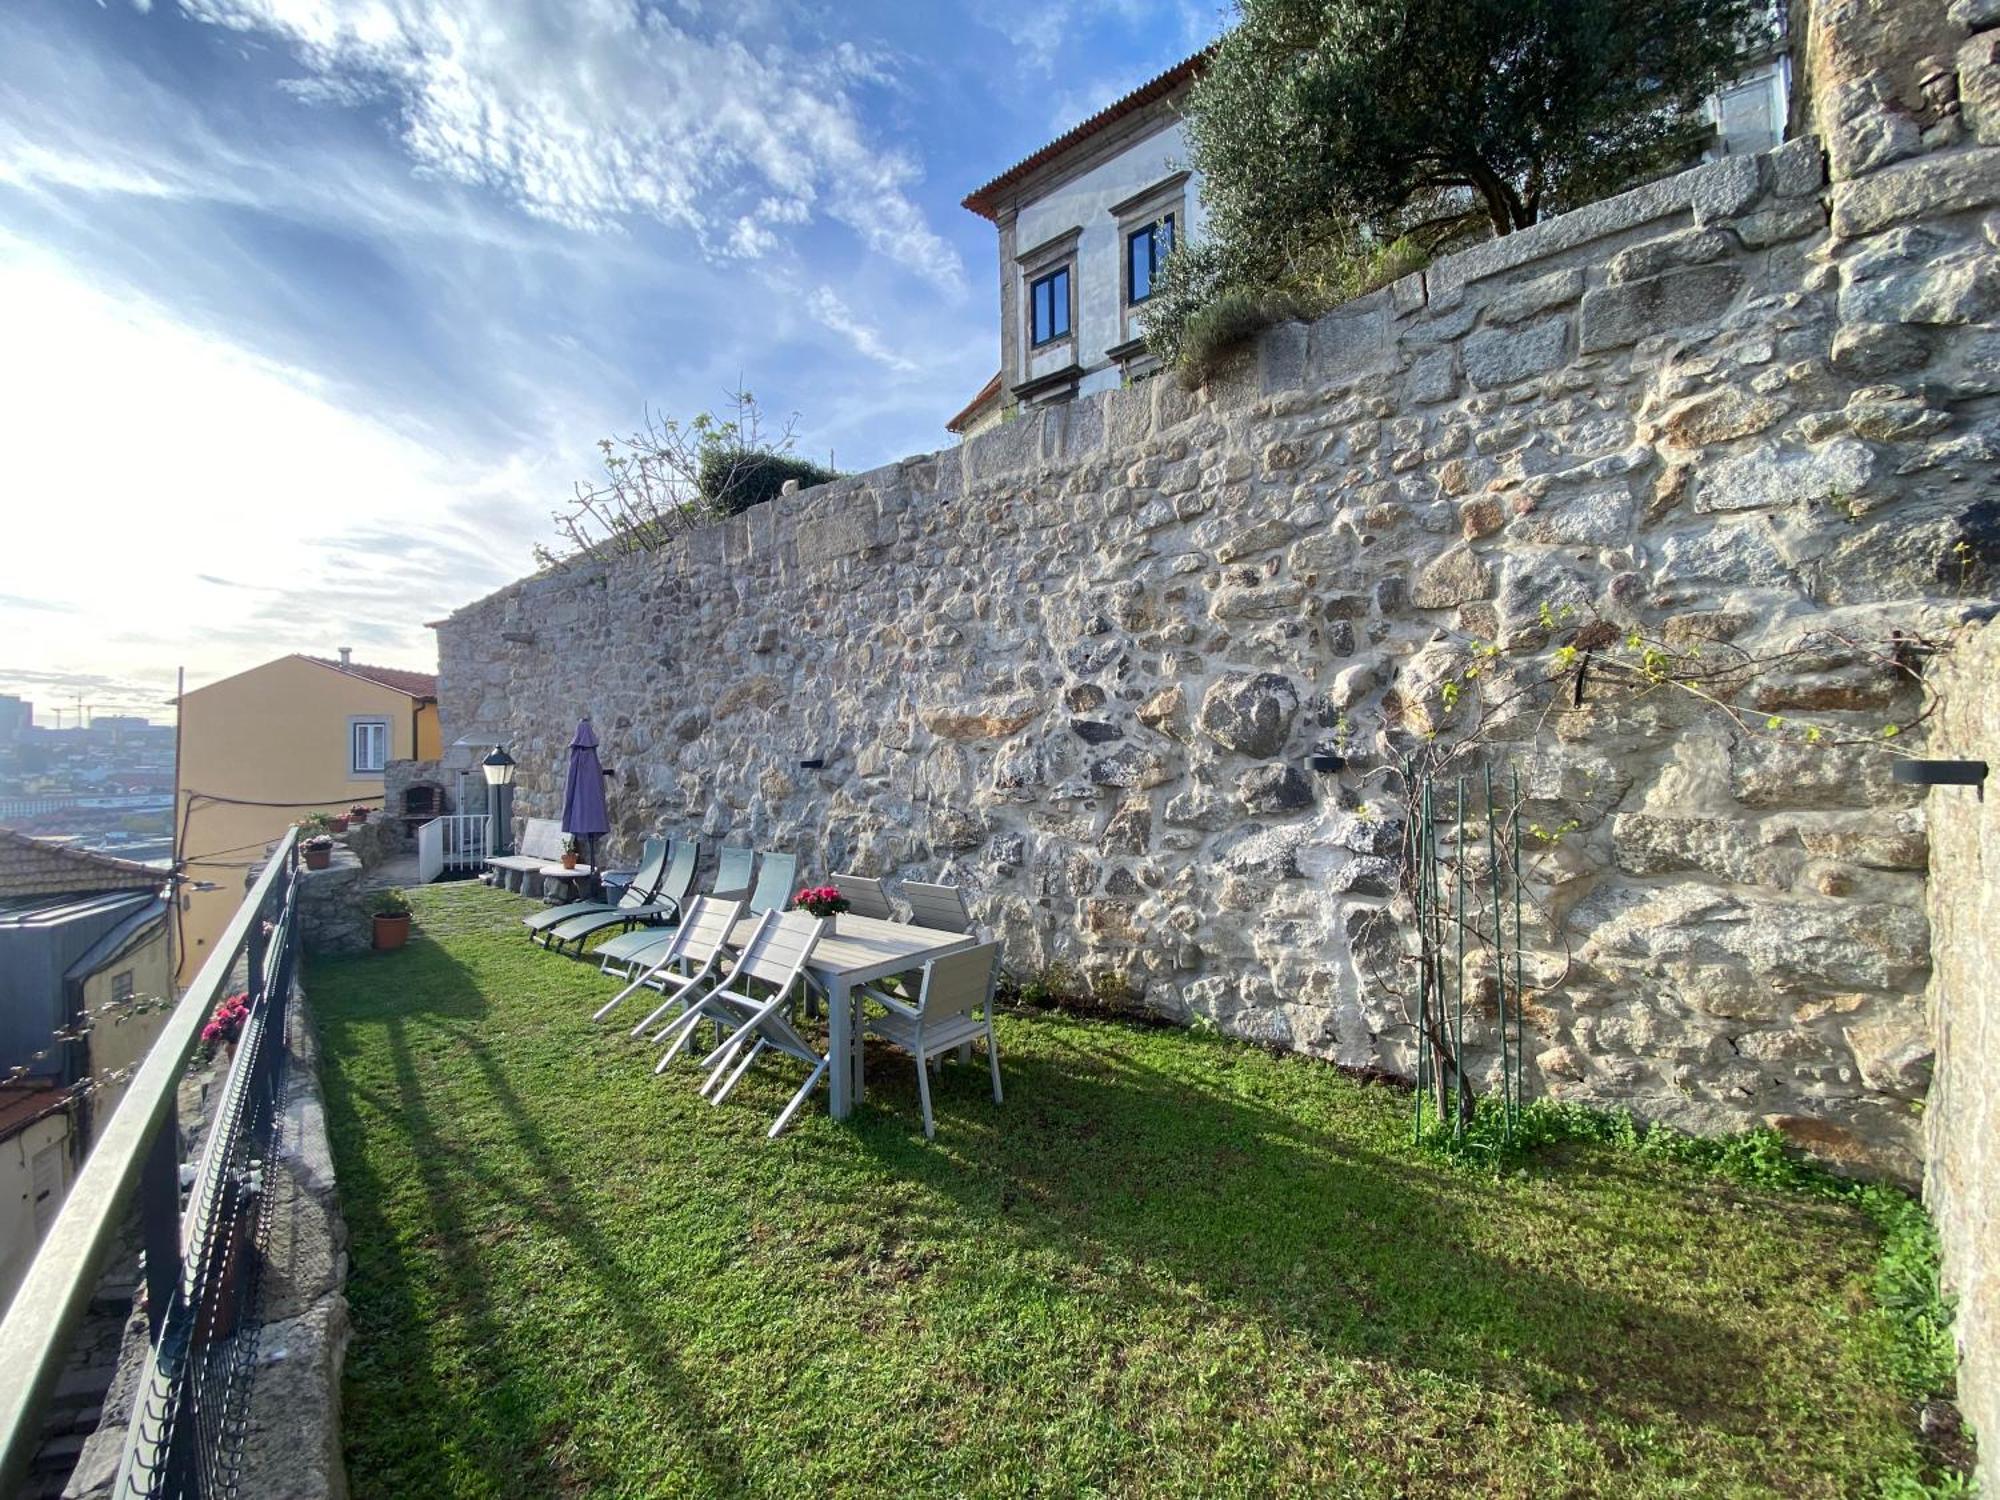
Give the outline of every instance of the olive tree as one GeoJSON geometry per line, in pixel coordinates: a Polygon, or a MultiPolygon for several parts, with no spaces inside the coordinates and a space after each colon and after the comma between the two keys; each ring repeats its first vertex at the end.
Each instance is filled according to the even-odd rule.
{"type": "Polygon", "coordinates": [[[1325,305],[1449,243],[1484,234],[1503,235],[1691,160],[1706,130],[1702,102],[1736,71],[1747,48],[1770,25],[1768,0],[1238,0],[1238,22],[1222,36],[1185,106],[1189,160],[1201,173],[1210,247],[1167,278],[1167,296],[1148,328],[1157,348],[1174,357],[1181,325],[1224,288],[1282,290],[1325,305]]]}

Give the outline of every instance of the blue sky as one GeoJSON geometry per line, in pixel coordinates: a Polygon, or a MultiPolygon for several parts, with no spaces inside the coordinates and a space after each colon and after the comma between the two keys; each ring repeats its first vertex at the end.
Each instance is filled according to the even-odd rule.
{"type": "Polygon", "coordinates": [[[7,516],[0,562],[0,691],[158,712],[179,664],[199,683],[294,649],[427,666],[433,649],[422,623],[525,572],[553,505],[592,470],[597,438],[636,427],[647,405],[681,415],[714,404],[740,377],[772,415],[797,413],[800,450],[858,469],[944,444],[943,425],[997,362],[994,234],[957,204],[970,188],[1213,37],[1223,22],[1217,0],[1026,0],[1015,6],[690,0],[153,0],[10,0],[0,12],[0,486],[7,516]]]}

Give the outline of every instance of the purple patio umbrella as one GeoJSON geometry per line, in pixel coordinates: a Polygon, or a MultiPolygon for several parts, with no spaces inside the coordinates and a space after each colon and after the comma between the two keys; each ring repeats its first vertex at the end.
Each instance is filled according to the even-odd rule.
{"type": "Polygon", "coordinates": [[[609,830],[604,787],[605,778],[598,754],[598,743],[588,716],[580,720],[570,746],[561,825],[563,832],[590,840],[590,865],[595,866],[595,839],[609,830]]]}

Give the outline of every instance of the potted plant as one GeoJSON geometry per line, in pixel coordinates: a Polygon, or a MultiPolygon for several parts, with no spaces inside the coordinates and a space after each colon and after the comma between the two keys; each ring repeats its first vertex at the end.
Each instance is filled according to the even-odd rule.
{"type": "Polygon", "coordinates": [[[331,832],[336,834],[348,832],[350,821],[346,814],[333,814],[328,816],[328,824],[331,832]]]}
{"type": "Polygon", "coordinates": [[[850,910],[850,903],[840,893],[836,886],[827,885],[818,887],[806,887],[799,890],[794,897],[794,905],[821,919],[830,919],[850,910]]]}
{"type": "Polygon", "coordinates": [[[580,840],[572,834],[564,837],[561,856],[561,867],[566,870],[572,870],[577,867],[581,850],[580,840]]]}
{"type": "Polygon", "coordinates": [[[305,866],[309,870],[324,870],[330,867],[333,839],[327,834],[316,834],[303,840],[300,846],[303,853],[305,866]]]}
{"type": "Polygon", "coordinates": [[[350,807],[349,812],[349,820],[353,826],[363,826],[368,823],[372,810],[368,805],[357,804],[350,807]]]}
{"type": "Polygon", "coordinates": [[[401,948],[407,940],[411,924],[411,906],[400,889],[388,888],[373,893],[369,903],[373,924],[373,947],[381,952],[401,948]]]}

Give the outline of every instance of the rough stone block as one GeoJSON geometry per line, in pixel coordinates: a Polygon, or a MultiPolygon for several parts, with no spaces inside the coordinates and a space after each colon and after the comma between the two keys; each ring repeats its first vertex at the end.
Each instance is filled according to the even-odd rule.
{"type": "Polygon", "coordinates": [[[1458,390],[1457,356],[1454,348],[1447,345],[1420,357],[1411,367],[1409,389],[1412,401],[1428,404],[1449,400],[1458,390]]]}
{"type": "Polygon", "coordinates": [[[1834,186],[1831,229],[1836,238],[1853,238],[1921,217],[1948,214],[2000,202],[2000,149],[1976,147],[1909,160],[1853,180],[1840,182],[1834,186]]]}
{"type": "Polygon", "coordinates": [[[1422,272],[1412,272],[1391,283],[1388,290],[1391,307],[1397,317],[1407,316],[1423,308],[1427,301],[1424,276],[1422,272]]]}
{"type": "Polygon", "coordinates": [[[1721,461],[1697,477],[1694,505],[1696,512],[1710,513],[1839,500],[1859,494],[1875,475],[1875,453],[1866,443],[1844,437],[1814,449],[1766,443],[1746,453],[1721,461]]]}
{"type": "Polygon", "coordinates": [[[1729,257],[1735,249],[1729,232],[1715,228],[1692,228],[1677,231],[1629,248],[1612,257],[1607,270],[1607,282],[1613,285],[1642,280],[1685,266],[1708,264],[1729,257]]]}
{"type": "Polygon", "coordinates": [[[961,447],[968,480],[975,484],[983,484],[1018,473],[1029,468],[1036,462],[1039,451],[1039,427],[1033,419],[1025,417],[1005,422],[973,437],[961,447]]]}
{"type": "Polygon", "coordinates": [[[1580,349],[1587,353],[1623,347],[1655,333],[1692,324],[1718,320],[1743,284],[1743,273],[1734,265],[1718,264],[1692,267],[1628,283],[1596,289],[1584,296],[1580,317],[1580,349]]]}
{"type": "Polygon", "coordinates": [[[1285,322],[1265,330],[1257,339],[1257,363],[1259,388],[1265,396],[1298,389],[1304,382],[1307,357],[1308,331],[1305,325],[1297,322],[1285,322]]]}
{"type": "Polygon", "coordinates": [[[1700,175],[1693,186],[1691,206],[1696,224],[1702,226],[1733,218],[1748,209],[1762,193],[1764,161],[1760,156],[1725,156],[1700,175]]]}
{"type": "Polygon", "coordinates": [[[1825,184],[1825,160],[1819,141],[1809,136],[1801,136],[1785,143],[1766,154],[1773,194],[1783,199],[1817,194],[1825,184]]]}
{"type": "Polygon", "coordinates": [[[1568,347],[1568,318],[1558,317],[1520,328],[1487,330],[1466,339],[1463,346],[1466,377],[1478,388],[1487,389],[1514,384],[1558,367],[1566,358],[1568,347]]]}
{"type": "Polygon", "coordinates": [[[1238,777],[1238,796],[1249,811],[1261,814],[1279,814],[1300,812],[1313,806],[1316,800],[1312,783],[1299,768],[1286,764],[1274,764],[1248,769],[1238,777]]]}
{"type": "Polygon", "coordinates": [[[1576,267],[1546,273],[1509,287],[1493,298],[1485,311],[1488,324],[1508,325],[1517,324],[1546,311],[1575,302],[1582,295],[1584,284],[1583,272],[1576,267]]]}
{"type": "Polygon", "coordinates": [[[1277,673],[1266,672],[1253,674],[1233,674],[1220,678],[1209,687],[1202,700],[1198,720],[1199,727],[1219,743],[1241,754],[1263,759],[1273,758],[1284,746],[1301,703],[1291,679],[1277,673]]]}
{"type": "Polygon", "coordinates": [[[1977,142],[1983,145],[2000,144],[2000,34],[1988,33],[1975,37],[1960,48],[1957,59],[1961,115],[1977,142]]]}
{"type": "Polygon", "coordinates": [[[1827,228],[1828,214],[1817,201],[1799,201],[1779,204],[1769,209],[1746,215],[1734,222],[1734,229],[1747,248],[1760,249],[1820,234],[1827,228]]]}
{"type": "Polygon", "coordinates": [[[1454,607],[1471,601],[1490,597],[1493,591],[1493,572],[1470,548],[1457,547],[1427,565],[1410,591],[1410,602],[1418,609],[1437,609],[1454,607]]]}
{"type": "Polygon", "coordinates": [[[1352,379],[1381,364],[1392,347],[1388,320],[1389,304],[1383,293],[1338,307],[1312,323],[1307,330],[1307,366],[1312,379],[1326,384],[1352,379]]]}

